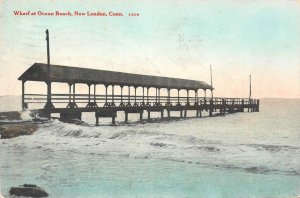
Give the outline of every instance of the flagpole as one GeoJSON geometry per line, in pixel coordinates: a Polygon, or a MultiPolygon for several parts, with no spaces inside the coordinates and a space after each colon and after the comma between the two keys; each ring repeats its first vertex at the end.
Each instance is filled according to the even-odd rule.
{"type": "Polygon", "coordinates": [[[250,85],[249,90],[249,99],[251,99],[252,91],[251,79],[251,75],[249,75],[249,87],[250,85]]]}
{"type": "Polygon", "coordinates": [[[213,99],[213,89],[212,76],[212,68],[210,64],[210,71],[211,83],[210,82],[211,86],[212,89],[211,90],[211,96],[213,99]]]}

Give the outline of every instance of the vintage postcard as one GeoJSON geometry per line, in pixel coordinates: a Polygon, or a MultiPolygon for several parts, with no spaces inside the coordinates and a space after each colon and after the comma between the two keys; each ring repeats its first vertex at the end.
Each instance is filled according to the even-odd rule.
{"type": "Polygon", "coordinates": [[[185,1],[173,0],[158,1],[142,0],[0,0],[0,198],[33,197],[72,198],[124,197],[241,198],[296,198],[300,196],[300,2],[295,0],[189,0],[185,1]]]}

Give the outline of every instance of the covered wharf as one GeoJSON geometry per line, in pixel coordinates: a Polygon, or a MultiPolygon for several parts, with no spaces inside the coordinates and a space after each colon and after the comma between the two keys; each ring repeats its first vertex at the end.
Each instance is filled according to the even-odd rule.
{"type": "Polygon", "coordinates": [[[21,75],[18,79],[22,81],[22,108],[26,109],[30,103],[44,103],[44,107],[38,110],[41,115],[50,118],[52,113],[60,113],[60,120],[67,121],[74,119],[81,119],[82,112],[95,112],[96,124],[99,122],[99,117],[111,117],[113,125],[118,111],[125,111],[125,122],[127,122],[129,113],[139,113],[142,121],[144,111],[148,111],[148,120],[151,112],[160,112],[163,119],[165,111],[169,118],[171,111],[180,111],[180,117],[187,117],[187,110],[196,110],[196,117],[202,117],[202,111],[208,111],[211,117],[215,111],[221,114],[244,111],[245,107],[250,111],[259,111],[259,100],[248,98],[230,98],[206,97],[206,91],[209,90],[212,97],[214,88],[205,82],[201,81],[165,77],[145,75],[93,69],[55,65],[51,65],[39,63],[34,63],[30,68],[21,75]],[[35,81],[47,83],[47,94],[29,94],[25,93],[25,83],[28,81],[35,81]],[[67,83],[69,86],[69,93],[51,94],[51,83],[67,83]],[[87,84],[88,94],[76,94],[76,84],[87,84]],[[96,85],[105,85],[105,93],[100,94],[96,92],[96,85]],[[155,88],[155,95],[149,95],[149,88],[155,88]],[[171,96],[170,91],[174,89],[177,90],[177,96],[171,96]],[[142,94],[137,96],[137,88],[142,88],[142,94]],[[185,90],[187,95],[183,96],[180,95],[180,90],[185,90]],[[161,96],[161,90],[167,91],[167,96],[161,96]],[[120,87],[120,92],[116,94],[115,89],[116,85],[120,87]],[[204,96],[199,97],[199,90],[204,90],[204,96]],[[128,94],[123,93],[123,87],[127,87],[128,94]],[[63,108],[55,106],[58,104],[64,104],[63,108]],[[190,97],[190,91],[194,92],[194,96],[190,97]],[[108,89],[111,89],[111,94],[108,94],[108,89]]]}

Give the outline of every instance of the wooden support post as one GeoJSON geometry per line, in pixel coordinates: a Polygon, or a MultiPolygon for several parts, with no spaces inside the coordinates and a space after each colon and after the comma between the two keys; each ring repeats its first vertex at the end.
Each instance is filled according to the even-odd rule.
{"type": "Polygon", "coordinates": [[[47,82],[47,103],[51,103],[51,82],[47,82]]]}
{"type": "Polygon", "coordinates": [[[195,90],[195,95],[194,99],[195,101],[194,105],[197,106],[198,106],[198,100],[197,102],[198,94],[198,90],[195,90]]]}
{"type": "Polygon", "coordinates": [[[130,86],[128,86],[128,105],[130,105],[130,86]]]}
{"type": "Polygon", "coordinates": [[[222,102],[222,111],[224,112],[222,112],[225,116],[226,112],[226,101],[223,97],[222,102]]]}
{"type": "Polygon", "coordinates": [[[187,101],[186,106],[189,106],[189,90],[187,88],[187,101]]]}
{"type": "Polygon", "coordinates": [[[188,109],[184,110],[184,116],[186,119],[187,115],[187,110],[188,109]]]}
{"type": "Polygon", "coordinates": [[[70,83],[69,84],[69,102],[66,108],[76,108],[78,107],[75,102],[75,82],[74,84],[70,83]],[[73,94],[72,91],[72,87],[73,89],[73,94]]]}
{"type": "Polygon", "coordinates": [[[99,118],[100,117],[96,116],[96,126],[100,125],[99,124],[99,118]]]}
{"type": "Polygon", "coordinates": [[[128,121],[128,114],[129,113],[125,112],[125,123],[129,122],[128,121]]]}
{"type": "Polygon", "coordinates": [[[167,106],[171,106],[170,92],[170,91],[169,87],[167,90],[168,94],[167,102],[167,106]]]}
{"type": "Polygon", "coordinates": [[[52,103],[51,98],[52,97],[51,92],[51,83],[49,80],[47,83],[46,81],[47,87],[47,101],[44,107],[44,109],[53,109],[55,108],[52,103]]]}
{"type": "Polygon", "coordinates": [[[201,119],[202,115],[202,110],[200,108],[199,112],[199,116],[201,119]]]}
{"type": "Polygon", "coordinates": [[[73,103],[75,103],[75,82],[73,85],[73,103]]]}
{"type": "Polygon", "coordinates": [[[209,112],[209,116],[212,116],[213,108],[213,100],[211,98],[210,103],[209,112]]]}
{"type": "Polygon", "coordinates": [[[112,103],[114,106],[114,85],[112,85],[112,103]]]}
{"type": "Polygon", "coordinates": [[[169,119],[170,117],[170,110],[167,110],[167,113],[169,119]]]}
{"type": "Polygon", "coordinates": [[[90,103],[90,95],[91,97],[90,92],[90,88],[91,84],[87,84],[89,89],[88,96],[88,103],[90,103]]]}
{"type": "Polygon", "coordinates": [[[252,105],[252,99],[249,98],[248,105],[248,112],[250,112],[250,109],[252,105]]]}
{"type": "Polygon", "coordinates": [[[136,104],[136,89],[138,88],[134,87],[135,91],[135,98],[134,99],[136,104]]]}
{"type": "Polygon", "coordinates": [[[141,112],[140,115],[140,121],[142,121],[143,117],[143,112],[141,112]]]}
{"type": "Polygon", "coordinates": [[[144,105],[145,104],[144,101],[144,87],[142,87],[143,91],[142,104],[144,105]]]}
{"type": "Polygon", "coordinates": [[[71,99],[72,89],[72,84],[71,83],[67,84],[69,85],[69,103],[71,103],[71,99]]]}
{"type": "Polygon", "coordinates": [[[183,113],[181,109],[180,111],[180,118],[184,117],[183,116],[183,113]]]}
{"type": "Polygon", "coordinates": [[[151,112],[152,111],[148,110],[148,119],[149,121],[151,117],[150,116],[151,112]]]}
{"type": "Polygon", "coordinates": [[[115,116],[113,116],[112,119],[112,124],[115,125],[115,116]]]}
{"type": "Polygon", "coordinates": [[[105,85],[105,105],[107,105],[108,101],[108,93],[107,95],[108,89],[108,85],[105,85]]]}
{"type": "Polygon", "coordinates": [[[170,104],[170,89],[167,89],[168,94],[167,103],[170,104]]]}
{"type": "Polygon", "coordinates": [[[254,112],[257,112],[257,99],[255,99],[254,112]]]}
{"type": "Polygon", "coordinates": [[[137,100],[137,96],[136,91],[137,87],[134,87],[134,92],[135,90],[134,97],[134,105],[135,107],[138,106],[137,100]]]}
{"type": "Polygon", "coordinates": [[[123,86],[121,86],[121,104],[123,104],[123,86]]]}
{"type": "Polygon", "coordinates": [[[244,99],[242,99],[242,101],[241,112],[244,112],[244,99]]]}
{"type": "Polygon", "coordinates": [[[225,114],[226,112],[226,102],[224,98],[222,100],[222,105],[221,110],[222,110],[221,114],[225,114]]]}
{"type": "Polygon", "coordinates": [[[158,88],[158,104],[160,104],[160,88],[158,88]]]}
{"type": "Polygon", "coordinates": [[[25,100],[25,82],[27,81],[22,81],[22,110],[25,110],[26,109],[25,100]]]}
{"type": "Polygon", "coordinates": [[[149,87],[147,87],[147,105],[149,105],[149,87]]]}
{"type": "Polygon", "coordinates": [[[155,102],[157,106],[158,98],[158,88],[156,88],[156,95],[155,102]]]}
{"type": "Polygon", "coordinates": [[[164,111],[162,109],[161,114],[161,119],[165,118],[164,117],[164,111]]]}
{"type": "Polygon", "coordinates": [[[260,100],[258,98],[257,103],[257,110],[255,111],[259,112],[260,100]]]}
{"type": "Polygon", "coordinates": [[[94,106],[96,106],[92,104],[91,99],[91,84],[87,84],[88,88],[88,105],[87,103],[86,108],[90,108],[94,106]]]}
{"type": "Polygon", "coordinates": [[[121,90],[120,101],[119,107],[125,107],[125,106],[123,102],[123,85],[120,85],[121,90]]]}
{"type": "Polygon", "coordinates": [[[96,84],[94,84],[94,102],[96,106],[96,84]]]}
{"type": "Polygon", "coordinates": [[[177,105],[180,106],[180,89],[176,89],[178,90],[178,101],[177,105]]]}

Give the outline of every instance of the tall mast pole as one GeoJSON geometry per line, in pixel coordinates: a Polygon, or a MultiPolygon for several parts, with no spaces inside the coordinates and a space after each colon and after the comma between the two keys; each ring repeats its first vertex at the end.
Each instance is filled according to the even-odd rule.
{"type": "Polygon", "coordinates": [[[47,28],[46,32],[46,36],[47,46],[47,70],[48,80],[50,80],[50,54],[49,39],[49,32],[47,28]]]}
{"type": "Polygon", "coordinates": [[[212,68],[210,64],[210,70],[211,84],[210,82],[211,86],[212,89],[211,90],[211,96],[213,99],[213,88],[212,75],[212,68]]]}
{"type": "Polygon", "coordinates": [[[249,99],[251,99],[252,91],[251,79],[251,75],[249,75],[249,99]]]}
{"type": "Polygon", "coordinates": [[[50,71],[50,54],[49,37],[49,32],[47,28],[46,33],[47,49],[47,77],[46,81],[47,87],[47,102],[44,108],[49,109],[54,108],[54,107],[51,101],[51,88],[50,71]]]}

